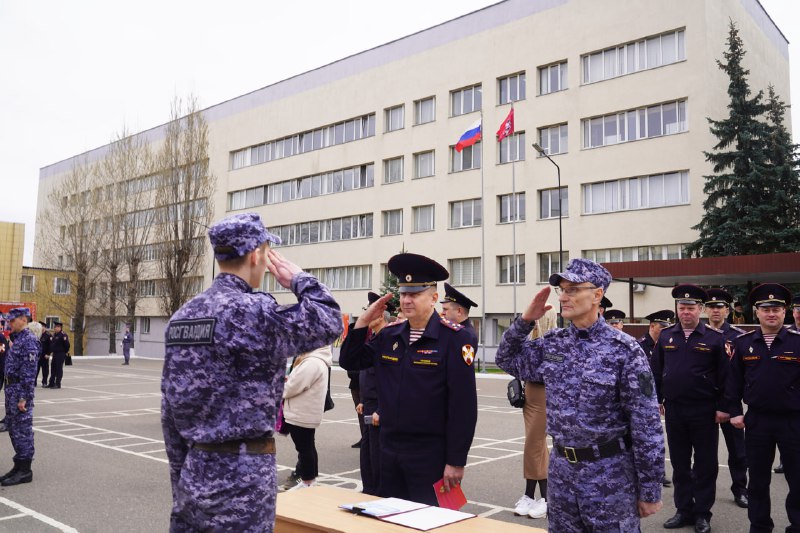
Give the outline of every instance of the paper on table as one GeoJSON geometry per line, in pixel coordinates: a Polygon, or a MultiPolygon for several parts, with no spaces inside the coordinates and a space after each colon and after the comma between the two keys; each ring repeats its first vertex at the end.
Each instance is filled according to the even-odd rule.
{"type": "Polygon", "coordinates": [[[351,504],[340,505],[339,507],[350,511],[357,511],[363,514],[379,518],[414,510],[426,507],[426,504],[419,503],[397,498],[383,498],[385,499],[374,500],[351,504]]]}
{"type": "Polygon", "coordinates": [[[436,494],[438,503],[440,507],[454,510],[458,510],[466,504],[467,500],[460,485],[452,486],[449,492],[444,490],[444,482],[443,479],[435,483],[433,487],[436,494]]]}
{"type": "Polygon", "coordinates": [[[401,525],[423,531],[426,531],[449,524],[475,517],[475,515],[454,510],[436,507],[426,507],[421,509],[381,518],[384,521],[401,525]]]}

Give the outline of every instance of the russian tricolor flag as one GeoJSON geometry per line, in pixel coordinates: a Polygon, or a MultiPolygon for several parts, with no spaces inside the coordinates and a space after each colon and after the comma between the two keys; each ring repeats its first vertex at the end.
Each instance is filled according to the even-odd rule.
{"type": "Polygon", "coordinates": [[[474,122],[460,138],[455,147],[457,152],[461,152],[466,147],[472,146],[481,140],[481,120],[479,119],[474,122]]]}

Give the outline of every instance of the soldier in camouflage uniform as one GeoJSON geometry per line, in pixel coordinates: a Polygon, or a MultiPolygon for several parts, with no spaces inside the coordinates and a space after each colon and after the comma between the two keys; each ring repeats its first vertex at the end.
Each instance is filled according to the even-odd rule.
{"type": "Polygon", "coordinates": [[[611,281],[609,272],[599,264],[583,259],[572,259],[565,272],[551,276],[550,284],[556,286],[564,317],[573,322],[568,328],[552,330],[540,339],[526,340],[534,322],[552,306],[546,304],[551,288],[542,289],[504,335],[496,356],[497,365],[522,381],[544,381],[547,393],[547,429],[554,442],[550,461],[548,498],[550,530],[556,532],[609,531],[639,532],[640,518],[654,514],[661,508],[661,487],[664,463],[664,443],[653,379],[645,354],[632,337],[608,326],[598,312],[601,300],[611,281]]]}
{"type": "Polygon", "coordinates": [[[34,443],[32,423],[34,391],[40,347],[40,342],[36,335],[26,327],[30,317],[30,311],[26,308],[15,308],[9,311],[8,316],[12,330],[11,337],[12,345],[7,355],[5,367],[5,405],[6,417],[5,422],[15,452],[13,469],[0,478],[1,486],[8,486],[31,482],[32,478],[31,464],[34,456],[34,443]]]}
{"type": "Polygon", "coordinates": [[[342,333],[341,311],[326,286],[268,247],[269,243],[280,243],[280,239],[268,231],[257,214],[241,214],[228,217],[209,228],[209,236],[221,271],[210,288],[186,303],[170,320],[166,333],[165,360],[162,379],[162,426],[170,467],[173,498],[170,531],[202,531],[271,532],[274,528],[276,485],[275,443],[272,437],[278,405],[282,396],[287,358],[329,344],[342,333]],[[253,290],[259,286],[267,268],[281,286],[291,290],[298,297],[298,304],[279,306],[271,295],[253,290]]]}

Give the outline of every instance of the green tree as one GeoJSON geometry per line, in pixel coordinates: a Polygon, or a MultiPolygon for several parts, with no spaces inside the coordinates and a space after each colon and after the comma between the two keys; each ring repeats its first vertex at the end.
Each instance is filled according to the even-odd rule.
{"type": "Polygon", "coordinates": [[[774,252],[791,252],[800,251],[800,173],[798,173],[798,162],[797,145],[792,143],[791,135],[785,125],[785,116],[786,106],[775,92],[774,86],[770,85],[768,91],[766,116],[769,132],[766,145],[766,151],[769,164],[770,181],[774,183],[775,203],[770,214],[774,217],[777,227],[775,232],[769,236],[769,248],[774,252]]]}
{"type": "Polygon", "coordinates": [[[704,192],[707,196],[703,204],[705,212],[699,224],[692,228],[700,231],[699,238],[688,246],[689,253],[696,256],[745,255],[772,252],[773,234],[784,230],[773,216],[777,190],[770,176],[765,145],[769,132],[767,125],[758,119],[766,112],[762,90],[752,97],[747,78],[749,71],[741,64],[746,53],[736,25],[731,21],[729,26],[728,49],[723,54],[726,62],[717,61],[717,66],[728,74],[729,116],[721,120],[708,119],[711,132],[719,139],[712,152],[704,152],[707,161],[711,162],[714,174],[705,176],[704,192]]]}
{"type": "Polygon", "coordinates": [[[394,306],[396,310],[400,310],[399,297],[399,281],[397,277],[387,270],[386,276],[381,286],[379,294],[382,296],[390,292],[394,295],[388,303],[394,306]]]}

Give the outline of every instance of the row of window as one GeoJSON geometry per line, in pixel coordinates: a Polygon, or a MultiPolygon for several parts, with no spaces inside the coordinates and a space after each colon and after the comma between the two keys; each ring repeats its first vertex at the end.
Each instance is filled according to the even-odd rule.
{"type": "MultiPolygon", "coordinates": [[[[137,295],[139,298],[152,297],[162,297],[165,293],[165,285],[166,281],[163,279],[150,279],[137,281],[137,295]]],[[[98,282],[89,284],[87,297],[90,299],[98,299],[101,301],[107,301],[110,294],[110,286],[108,282],[98,282]]],[[[189,294],[198,294],[202,289],[203,280],[202,277],[194,277],[186,279],[189,294]]],[[[115,297],[122,301],[127,297],[128,282],[124,281],[118,281],[115,287],[115,297]]]]}
{"type": "Polygon", "coordinates": [[[280,138],[232,152],[230,163],[231,169],[237,169],[257,164],[292,156],[374,136],[375,132],[375,113],[369,114],[280,138]]]}
{"type": "MultiPolygon", "coordinates": [[[[615,46],[581,56],[582,74],[582,84],[588,84],[685,60],[685,30],[680,29],[615,46]]],[[[237,169],[352,141],[375,136],[375,113],[295,134],[231,152],[231,169],[237,169]]],[[[449,95],[450,116],[454,117],[482,110],[482,84],[478,83],[451,91],[449,95]]],[[[560,61],[537,68],[539,80],[539,94],[544,95],[568,89],[568,61],[560,61]]],[[[497,78],[497,104],[502,105],[526,99],[526,71],[497,78]]],[[[414,110],[413,125],[419,125],[435,121],[436,115],[436,100],[435,95],[413,101],[414,110]]],[[[405,127],[405,103],[384,108],[384,133],[400,130],[405,127]]]]}
{"type": "MultiPolygon", "coordinates": [[[[114,331],[119,333],[124,326],[128,325],[125,321],[125,319],[118,319],[114,320],[102,320],[102,328],[103,332],[109,332],[111,328],[111,323],[113,322],[114,331]]],[[[151,321],[150,317],[139,317],[139,334],[149,334],[151,330],[151,321]]],[[[131,332],[135,333],[137,330],[135,322],[129,326],[131,326],[131,332]]]]}
{"type": "MultiPolygon", "coordinates": [[[[330,290],[363,290],[370,289],[372,285],[372,269],[371,265],[352,265],[350,266],[314,268],[303,269],[314,276],[327,286],[330,290]]],[[[261,290],[269,292],[288,292],[288,290],[281,286],[268,271],[262,280],[261,286],[261,290]]]]}
{"type": "MultiPolygon", "coordinates": [[[[63,278],[55,277],[53,280],[53,294],[60,295],[68,295],[71,291],[71,286],[69,278],[63,278]]],[[[25,293],[33,293],[36,289],[36,275],[21,275],[21,281],[20,292],[25,293]]]]}
{"type": "Polygon", "coordinates": [[[311,244],[321,242],[327,242],[373,237],[373,213],[367,214],[357,215],[278,226],[270,228],[271,232],[281,237],[282,245],[311,244]]]}

